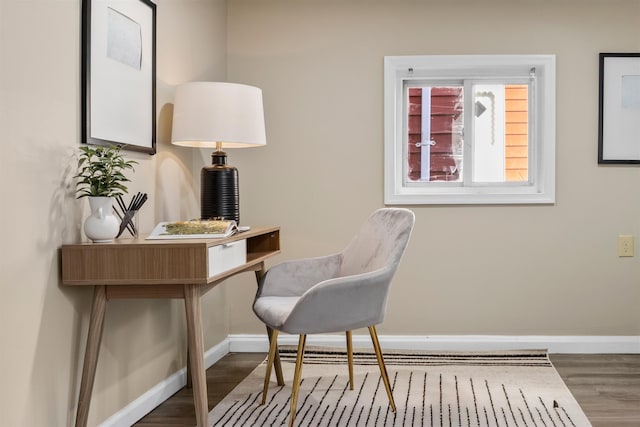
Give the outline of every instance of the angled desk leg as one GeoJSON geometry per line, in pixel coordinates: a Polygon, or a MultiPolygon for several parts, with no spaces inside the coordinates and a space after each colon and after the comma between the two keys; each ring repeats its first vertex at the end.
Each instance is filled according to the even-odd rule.
{"type": "Polygon", "coordinates": [[[197,424],[198,427],[207,427],[208,423],[208,403],[206,377],[204,361],[204,344],[201,312],[200,289],[198,285],[184,285],[184,293],[187,325],[188,345],[188,356],[191,367],[191,373],[193,390],[193,394],[197,424]]]}
{"type": "Polygon", "coordinates": [[[191,363],[189,357],[189,350],[187,347],[187,353],[186,374],[186,383],[185,387],[189,389],[193,388],[192,387],[192,376],[191,363]]]}
{"type": "MultiPolygon", "coordinates": [[[[279,352],[276,343],[276,349],[274,361],[274,365],[276,376],[278,386],[283,386],[285,384],[284,382],[279,352]]],[[[264,263],[260,263],[260,269],[255,271],[255,274],[258,286],[260,285],[261,281],[265,274],[264,263]]],[[[273,331],[270,327],[266,326],[269,342],[271,342],[273,331]]]]}
{"type": "Polygon", "coordinates": [[[86,427],[90,403],[95,377],[96,369],[103,329],[106,304],[106,287],[102,285],[94,287],[94,295],[87,338],[79,396],[78,405],[76,415],[75,427],[86,427]]]}

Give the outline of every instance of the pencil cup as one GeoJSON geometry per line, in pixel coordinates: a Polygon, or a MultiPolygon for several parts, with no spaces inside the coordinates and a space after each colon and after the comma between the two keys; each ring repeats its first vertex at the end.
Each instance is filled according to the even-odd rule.
{"type": "Polygon", "coordinates": [[[137,239],[138,238],[140,233],[139,230],[139,212],[140,211],[136,210],[133,216],[132,220],[133,230],[133,235],[132,233],[133,238],[137,239]]]}

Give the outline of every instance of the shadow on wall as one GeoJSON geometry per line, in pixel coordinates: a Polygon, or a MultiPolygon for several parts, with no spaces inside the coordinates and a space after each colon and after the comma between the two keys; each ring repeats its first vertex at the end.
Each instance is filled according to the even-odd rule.
{"type": "Polygon", "coordinates": [[[52,193],[49,206],[49,215],[48,219],[49,223],[49,234],[45,240],[39,242],[39,247],[57,247],[61,243],[72,243],[80,241],[83,236],[82,233],[83,211],[86,203],[84,199],[76,200],[76,182],[73,178],[77,171],[78,156],[76,150],[69,149],[64,154],[60,155],[58,160],[51,159],[58,164],[66,165],[62,171],[59,184],[56,186],[56,190],[52,193]]]}
{"type": "Polygon", "coordinates": [[[182,220],[196,218],[199,214],[199,189],[192,173],[192,149],[171,145],[171,137],[173,110],[173,104],[167,103],[161,107],[158,120],[158,144],[157,165],[155,181],[157,200],[155,204],[155,222],[171,220],[182,220]]]}
{"type": "MultiPolygon", "coordinates": [[[[73,425],[78,394],[82,360],[81,356],[84,352],[83,324],[88,325],[88,310],[91,306],[92,288],[80,289],[62,287],[59,283],[59,268],[52,262],[48,280],[49,285],[46,290],[32,368],[29,380],[30,393],[43,409],[34,413],[37,418],[29,420],[36,425],[73,425]],[[54,370],[55,360],[69,360],[67,371],[62,363],[54,370]],[[69,332],[64,336],[66,340],[61,342],[60,329],[65,329],[69,332]],[[65,316],[60,315],[61,311],[66,312],[65,316]],[[58,286],[52,285],[58,282],[58,286]]],[[[60,250],[55,252],[56,261],[60,259],[60,250]]]]}
{"type": "MultiPolygon", "coordinates": [[[[74,177],[78,159],[75,147],[70,147],[61,152],[46,153],[50,162],[61,165],[59,180],[49,200],[47,234],[43,234],[38,238],[36,251],[47,266],[42,281],[46,290],[40,302],[42,306],[42,314],[35,343],[35,355],[29,377],[30,395],[43,404],[45,409],[31,414],[39,418],[28,421],[36,425],[71,425],[75,415],[75,404],[77,400],[80,357],[82,350],[82,323],[83,311],[88,315],[86,308],[91,306],[91,289],[82,290],[63,287],[61,283],[61,243],[79,242],[83,236],[82,231],[83,209],[86,203],[84,199],[76,200],[74,177]],[[69,360],[68,369],[54,363],[61,360],[69,360]],[[69,333],[61,335],[61,330],[65,330],[69,333]],[[55,365],[59,369],[52,369],[55,365]]],[[[26,282],[25,286],[35,286],[26,282]]]]}

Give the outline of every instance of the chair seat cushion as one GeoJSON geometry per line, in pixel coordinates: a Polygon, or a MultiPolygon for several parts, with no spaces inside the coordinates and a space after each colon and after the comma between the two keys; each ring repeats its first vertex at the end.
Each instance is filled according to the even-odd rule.
{"type": "Polygon", "coordinates": [[[265,296],[256,299],[254,303],[253,309],[255,313],[266,325],[279,330],[286,320],[294,307],[300,298],[298,297],[287,297],[265,296]]]}

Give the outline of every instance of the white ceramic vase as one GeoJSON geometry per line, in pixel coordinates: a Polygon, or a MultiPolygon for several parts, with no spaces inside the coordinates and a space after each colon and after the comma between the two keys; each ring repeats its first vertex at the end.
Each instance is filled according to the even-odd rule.
{"type": "Polygon", "coordinates": [[[84,227],[84,231],[87,237],[95,243],[102,243],[111,242],[118,234],[120,224],[113,211],[112,202],[112,198],[106,197],[88,197],[91,210],[91,215],[85,220],[84,227]]]}

